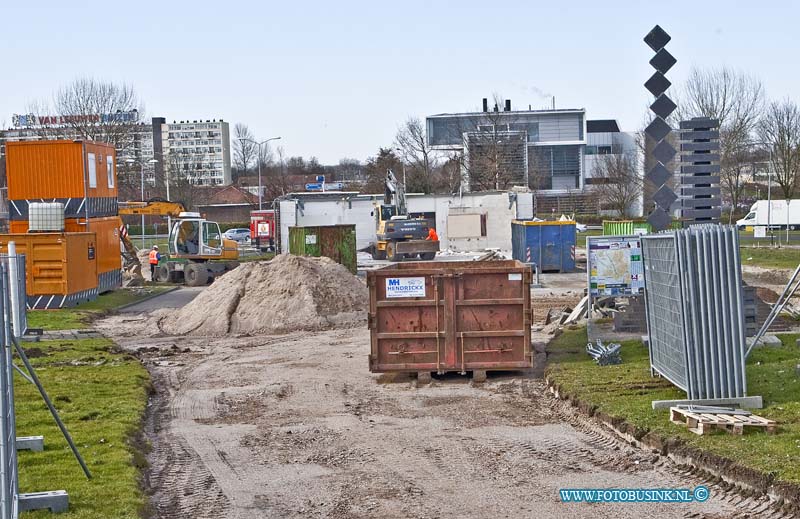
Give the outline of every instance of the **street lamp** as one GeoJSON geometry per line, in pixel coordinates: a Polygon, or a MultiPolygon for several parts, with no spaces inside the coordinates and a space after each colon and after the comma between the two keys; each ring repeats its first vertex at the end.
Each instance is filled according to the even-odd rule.
{"type": "MultiPolygon", "coordinates": [[[[144,185],[144,166],[145,162],[140,160],[141,195],[141,200],[143,203],[145,198],[144,185]]],[[[144,249],[145,247],[145,219],[144,214],[142,214],[140,223],[141,227],[141,248],[144,249]]],[[[136,159],[129,158],[124,161],[129,165],[136,163],[136,159]]],[[[147,163],[152,164],[158,163],[158,160],[154,159],[150,159],[147,163]]]]}
{"type": "Polygon", "coordinates": [[[258,166],[258,190],[259,206],[259,210],[262,210],[263,189],[262,186],[261,165],[261,161],[262,153],[261,151],[262,145],[266,144],[271,141],[281,139],[281,136],[270,138],[260,142],[251,139],[243,138],[238,139],[245,142],[250,142],[258,146],[258,160],[257,158],[258,166]]]}

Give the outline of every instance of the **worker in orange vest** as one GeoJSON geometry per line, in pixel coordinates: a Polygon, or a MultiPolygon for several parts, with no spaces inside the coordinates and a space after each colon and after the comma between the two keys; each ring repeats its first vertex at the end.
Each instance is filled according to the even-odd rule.
{"type": "Polygon", "coordinates": [[[426,240],[437,241],[439,241],[435,228],[431,227],[430,229],[429,227],[429,232],[427,237],[426,240]]]}
{"type": "Polygon", "coordinates": [[[157,245],[154,245],[149,253],[149,261],[151,273],[151,281],[155,281],[155,274],[156,268],[161,258],[157,245]]]}

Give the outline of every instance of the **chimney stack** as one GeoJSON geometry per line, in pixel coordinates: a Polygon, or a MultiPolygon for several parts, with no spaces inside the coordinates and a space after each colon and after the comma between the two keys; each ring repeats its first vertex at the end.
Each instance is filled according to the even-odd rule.
{"type": "Polygon", "coordinates": [[[510,99],[506,99],[505,102],[505,110],[506,112],[510,112],[511,110],[511,101],[510,99]]]}
{"type": "Polygon", "coordinates": [[[483,112],[488,112],[488,100],[487,98],[483,98],[482,102],[483,112]]]}

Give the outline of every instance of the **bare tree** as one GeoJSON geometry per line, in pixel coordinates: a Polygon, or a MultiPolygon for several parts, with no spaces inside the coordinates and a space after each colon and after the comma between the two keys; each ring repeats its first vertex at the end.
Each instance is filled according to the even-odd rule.
{"type": "Polygon", "coordinates": [[[133,143],[133,134],[143,112],[143,108],[132,86],[127,84],[121,84],[89,78],[79,78],[58,89],[54,99],[54,106],[61,123],[70,129],[78,138],[110,143],[118,150],[125,150],[133,143]]]}
{"type": "Polygon", "coordinates": [[[745,175],[747,155],[744,149],[752,138],[764,109],[765,98],[763,86],[759,80],[726,67],[714,69],[703,69],[693,68],[686,82],[677,95],[678,108],[675,113],[677,118],[683,120],[695,117],[707,117],[718,120],[720,125],[720,160],[721,170],[720,177],[723,193],[731,203],[731,213],[737,208],[748,177],[745,175]]]}
{"type": "Polygon", "coordinates": [[[775,173],[775,179],[783,192],[784,197],[787,201],[792,198],[797,188],[800,175],[800,110],[795,102],[788,99],[782,101],[770,103],[759,125],[759,137],[769,148],[775,173]]]}
{"type": "Polygon", "coordinates": [[[399,129],[395,139],[395,143],[401,154],[402,160],[411,167],[410,176],[414,182],[414,186],[408,187],[409,191],[430,193],[433,183],[432,173],[437,164],[438,157],[428,144],[426,132],[424,123],[418,118],[411,117],[399,129]]]}
{"type": "Polygon", "coordinates": [[[637,158],[631,154],[609,154],[598,156],[595,166],[593,178],[595,182],[592,190],[601,201],[601,206],[616,211],[620,217],[625,217],[632,215],[632,210],[642,193],[643,185],[637,164],[637,158]]]}
{"type": "Polygon", "coordinates": [[[242,123],[236,123],[234,127],[234,141],[233,145],[234,157],[234,166],[237,170],[239,175],[247,175],[250,166],[254,160],[257,160],[258,146],[255,142],[255,138],[247,125],[242,123]]]}

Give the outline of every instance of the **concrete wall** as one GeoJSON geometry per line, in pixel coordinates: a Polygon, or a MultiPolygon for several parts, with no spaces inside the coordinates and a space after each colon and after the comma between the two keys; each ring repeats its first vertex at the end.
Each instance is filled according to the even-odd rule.
{"type": "MultiPolygon", "coordinates": [[[[487,193],[471,193],[460,196],[409,194],[407,198],[408,212],[436,212],[436,228],[440,238],[442,250],[471,251],[493,248],[511,250],[511,220],[518,218],[531,218],[533,203],[531,193],[515,193],[516,200],[511,203],[509,192],[491,192],[487,193]],[[448,216],[465,214],[485,215],[486,225],[486,236],[456,237],[448,238],[448,216]]],[[[321,195],[295,194],[292,199],[280,201],[280,221],[281,243],[288,244],[289,227],[294,225],[303,226],[351,224],[356,226],[357,248],[362,249],[375,241],[375,223],[373,212],[375,205],[382,203],[382,196],[329,193],[321,195]]]]}

